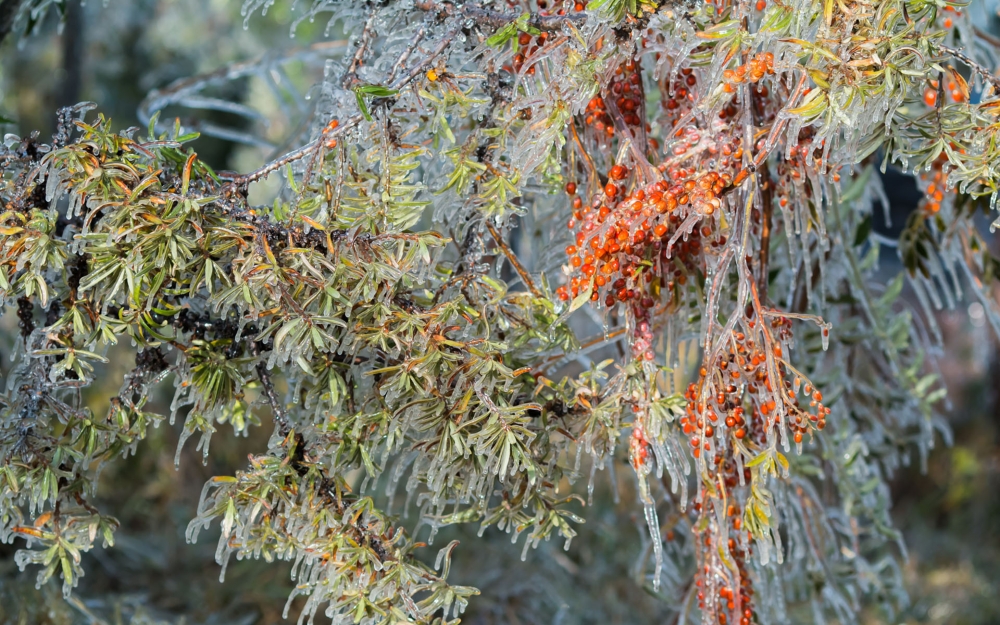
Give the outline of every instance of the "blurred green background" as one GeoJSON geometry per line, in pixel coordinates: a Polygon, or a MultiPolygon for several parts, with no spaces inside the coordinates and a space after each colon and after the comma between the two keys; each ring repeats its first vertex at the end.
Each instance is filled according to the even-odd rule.
{"type": "MultiPolygon", "coordinates": [[[[30,37],[18,42],[9,36],[0,49],[0,112],[2,132],[52,134],[57,106],[92,100],[122,128],[141,124],[136,111],[148,93],[177,81],[257,58],[268,62],[246,77],[218,81],[197,92],[203,98],[251,104],[259,116],[240,110],[215,110],[196,100],[166,108],[164,118],[177,116],[189,127],[224,129],[233,140],[208,136],[194,144],[200,155],[217,169],[249,170],[306,131],[312,86],[320,78],[327,47],[312,55],[289,55],[289,50],[338,38],[337,30],[325,37],[323,23],[302,22],[291,39],[292,2],[279,3],[264,16],[256,15],[245,30],[238,0],[114,0],[79,5],[69,1],[64,28],[53,11],[30,37]]],[[[196,546],[185,543],[184,530],[194,512],[202,485],[211,475],[230,474],[245,464],[247,454],[265,449],[270,426],[259,427],[247,438],[235,438],[223,429],[215,436],[207,466],[190,444],[184,451],[179,470],[173,468],[179,425],[156,429],[134,457],[112,464],[102,476],[101,505],[122,521],[115,548],[86,555],[86,576],[70,603],[63,602],[56,583],[35,590],[34,573],[18,574],[12,558],[17,545],[0,545],[0,624],[87,623],[278,623],[291,584],[288,565],[252,561],[231,564],[223,585],[213,558],[216,538],[208,534],[196,546]]],[[[976,304],[939,314],[946,344],[936,359],[952,395],[947,415],[954,433],[953,445],[939,439],[924,473],[915,464],[892,477],[896,522],[905,534],[909,552],[904,568],[912,605],[891,620],[875,612],[861,616],[866,623],[1000,624],[1000,366],[996,340],[976,304]]],[[[462,539],[451,579],[483,590],[464,619],[471,623],[670,623],[672,597],[653,598],[634,581],[648,546],[639,507],[630,504],[631,481],[625,466],[617,472],[622,504],[615,504],[608,489],[599,489],[580,535],[566,553],[560,544],[545,545],[521,562],[521,547],[496,531],[479,540],[472,529],[442,533],[426,552],[429,559],[454,536],[462,539]]],[[[135,354],[123,345],[113,353],[101,386],[89,390],[96,413],[117,389],[135,354]]],[[[899,175],[885,178],[897,224],[914,205],[913,184],[899,175]]],[[[7,372],[17,323],[11,308],[0,319],[0,372],[7,372]]],[[[157,400],[165,413],[173,390],[168,380],[157,400]]],[[[899,270],[891,253],[881,263],[886,274],[899,270]]]]}

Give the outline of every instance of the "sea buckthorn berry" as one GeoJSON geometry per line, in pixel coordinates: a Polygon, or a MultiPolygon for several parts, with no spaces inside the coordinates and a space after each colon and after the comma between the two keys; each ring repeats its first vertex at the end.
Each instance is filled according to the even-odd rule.
{"type": "Polygon", "coordinates": [[[925,104],[929,107],[935,107],[937,102],[937,89],[929,87],[924,90],[923,100],[925,104]]]}

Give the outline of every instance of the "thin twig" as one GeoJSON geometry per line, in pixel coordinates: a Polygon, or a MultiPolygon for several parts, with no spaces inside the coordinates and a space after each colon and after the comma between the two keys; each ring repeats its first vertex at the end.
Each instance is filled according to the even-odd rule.
{"type": "Polygon", "coordinates": [[[1000,79],[987,69],[961,51],[944,45],[938,45],[939,50],[958,59],[967,65],[977,73],[993,87],[996,92],[1000,93],[1000,79]]]}
{"type": "Polygon", "coordinates": [[[324,56],[347,45],[347,40],[317,42],[306,47],[298,47],[283,51],[279,54],[269,53],[252,60],[230,64],[208,73],[180,79],[163,88],[150,91],[138,106],[137,113],[140,122],[144,125],[148,124],[155,112],[163,110],[169,105],[181,103],[187,98],[197,94],[208,86],[260,73],[262,69],[266,69],[292,60],[314,56],[324,56]]]}
{"type": "Polygon", "coordinates": [[[377,16],[377,10],[373,7],[364,26],[358,47],[352,59],[350,64],[341,81],[342,85],[345,89],[350,89],[354,83],[358,82],[357,72],[358,68],[362,65],[364,57],[371,43],[375,20],[377,16]]]}
{"type": "Polygon", "coordinates": [[[397,59],[389,76],[389,81],[392,82],[408,60],[413,51],[418,47],[420,43],[426,35],[427,31],[427,24],[423,24],[415,35],[413,40],[404,51],[397,59]]]}
{"type": "MultiPolygon", "coordinates": [[[[758,170],[778,144],[777,137],[784,130],[789,118],[785,117],[777,121],[771,128],[762,148],[753,159],[749,166],[741,169],[734,178],[732,182],[719,193],[718,198],[726,195],[742,185],[747,178],[758,170]]],[[[802,92],[808,75],[803,72],[797,85],[785,105],[784,110],[792,109],[802,92]]],[[[744,146],[745,150],[752,146],[744,146]]]]}
{"type": "MultiPolygon", "coordinates": [[[[330,141],[360,123],[364,117],[359,113],[346,120],[333,130],[322,134],[316,139],[253,172],[235,178],[227,185],[234,189],[265,178],[271,173],[291,163],[305,158],[324,146],[330,141]]],[[[398,91],[410,83],[434,60],[446,49],[453,39],[458,30],[451,30],[439,43],[436,48],[425,57],[406,74],[388,87],[393,90],[398,91]]]]}
{"type": "MultiPolygon", "coordinates": [[[[256,363],[256,370],[258,378],[261,383],[265,395],[272,410],[275,422],[278,424],[280,434],[284,437],[292,430],[286,414],[282,406],[275,390],[272,378],[264,360],[262,359],[256,363]]],[[[259,357],[259,344],[255,341],[251,341],[250,346],[250,352],[255,357],[259,357]]]]}
{"type": "Polygon", "coordinates": [[[575,119],[569,124],[570,132],[586,166],[588,177],[588,189],[591,193],[600,188],[600,179],[595,165],[591,157],[583,145],[576,129],[575,119]]]}
{"type": "MultiPolygon", "coordinates": [[[[514,22],[520,17],[518,14],[493,11],[473,6],[457,6],[451,2],[436,3],[431,1],[417,1],[414,6],[418,9],[446,17],[452,17],[457,15],[473,20],[479,25],[487,25],[493,27],[502,27],[514,22]]],[[[561,29],[563,25],[575,22],[583,22],[587,20],[587,14],[582,12],[563,15],[543,15],[532,13],[527,21],[528,25],[543,31],[556,31],[561,29]]]]}
{"type": "Polygon", "coordinates": [[[759,255],[759,273],[758,278],[760,298],[763,303],[767,301],[769,282],[769,253],[773,211],[773,196],[774,182],[771,178],[766,161],[761,168],[762,185],[761,186],[763,207],[761,229],[761,239],[759,255]]]}
{"type": "Polygon", "coordinates": [[[973,30],[975,35],[994,46],[1000,48],[1000,39],[999,39],[993,35],[982,30],[980,28],[974,27],[973,30]]]}
{"type": "Polygon", "coordinates": [[[530,276],[509,247],[504,241],[497,229],[490,223],[486,220],[485,225],[504,255],[511,264],[533,296],[537,298],[542,298],[543,294],[535,285],[530,276]]]}
{"type": "MultiPolygon", "coordinates": [[[[612,341],[621,336],[626,332],[626,328],[621,327],[605,334],[601,334],[593,337],[582,342],[576,351],[582,353],[590,348],[603,343],[612,341]]],[[[570,356],[570,354],[560,353],[549,357],[535,369],[541,369],[547,367],[551,363],[570,356]]]]}

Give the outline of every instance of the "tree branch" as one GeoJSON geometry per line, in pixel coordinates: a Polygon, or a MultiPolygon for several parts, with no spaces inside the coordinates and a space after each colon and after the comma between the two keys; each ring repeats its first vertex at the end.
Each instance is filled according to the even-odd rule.
{"type": "MultiPolygon", "coordinates": [[[[302,159],[323,148],[331,140],[341,135],[361,122],[365,118],[359,113],[341,123],[334,129],[321,135],[309,143],[267,164],[263,167],[253,172],[232,179],[228,186],[232,188],[237,188],[265,178],[271,173],[291,163],[302,159]]],[[[389,85],[390,89],[398,91],[410,83],[445,50],[452,41],[457,31],[453,29],[443,37],[434,50],[428,54],[407,73],[389,85]]]]}
{"type": "MultiPolygon", "coordinates": [[[[476,24],[497,27],[503,27],[515,21],[519,18],[518,14],[493,11],[473,6],[457,6],[451,2],[418,1],[414,4],[419,10],[435,13],[446,18],[458,16],[474,20],[476,24]]],[[[587,20],[587,15],[581,12],[564,15],[543,15],[532,13],[527,21],[529,25],[543,31],[558,31],[567,23],[581,23],[587,20]]]]}
{"type": "Polygon", "coordinates": [[[962,51],[943,45],[938,45],[939,50],[956,58],[963,62],[979,75],[994,88],[995,92],[1000,93],[1000,79],[987,69],[972,59],[962,51]]]}
{"type": "Polygon", "coordinates": [[[758,279],[760,298],[763,303],[767,301],[769,282],[769,253],[772,223],[774,199],[773,195],[774,183],[770,175],[766,161],[761,168],[762,185],[761,186],[763,207],[761,225],[761,239],[759,255],[759,272],[758,279]]]}
{"type": "Polygon", "coordinates": [[[494,239],[501,251],[511,264],[533,296],[537,298],[543,298],[544,296],[534,283],[530,275],[519,261],[510,248],[504,241],[498,229],[487,221],[485,223],[486,227],[494,239]]]}

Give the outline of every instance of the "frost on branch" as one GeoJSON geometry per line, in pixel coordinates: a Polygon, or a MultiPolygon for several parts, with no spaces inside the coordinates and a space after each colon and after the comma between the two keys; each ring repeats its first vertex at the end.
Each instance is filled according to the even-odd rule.
{"type": "MultiPolygon", "coordinates": [[[[852,622],[863,600],[894,609],[905,601],[897,561],[903,546],[890,521],[887,476],[915,455],[923,460],[941,424],[933,408],[944,394],[933,373],[934,311],[972,292],[1000,319],[989,295],[999,266],[972,218],[997,196],[997,80],[974,54],[957,48],[977,35],[958,8],[915,1],[669,4],[646,0],[533,3],[526,13],[499,2],[317,2],[301,9],[352,35],[346,51],[326,63],[309,141],[253,172],[217,174],[191,150],[193,136],[152,116],[148,129],[116,134],[85,106],[62,110],[53,141],[8,136],[1,156],[0,295],[21,324],[16,365],[2,400],[0,539],[26,541],[17,563],[41,565],[40,582],[58,573],[68,594],[82,573],[81,556],[99,537],[110,546],[117,522],[92,504],[101,467],[135,450],[151,425],[182,420],[181,447],[193,436],[205,458],[221,424],[242,435],[271,416],[274,436],[245,469],[207,482],[188,540],[217,520],[222,530],[216,556],[224,571],[232,556],[294,561],[295,596],[306,596],[300,621],[324,614],[339,623],[454,622],[476,590],[448,582],[452,543],[432,568],[414,555],[446,525],[473,523],[506,531],[524,550],[557,536],[569,550],[603,470],[628,461],[653,555],[643,582],[681,598],[675,609],[709,623],[784,623],[792,613],[852,622]],[[872,235],[872,207],[884,197],[876,170],[892,161],[920,175],[926,200],[895,244],[907,271],[885,286],[873,279],[882,239],[872,235]],[[136,347],[136,360],[107,414],[93,414],[80,391],[103,373],[108,348],[121,340],[136,347]],[[270,176],[282,176],[286,186],[273,205],[251,205],[247,188],[270,176]],[[176,388],[170,415],[146,411],[150,389],[169,377],[176,388]],[[908,283],[922,308],[912,311],[899,296],[908,283]]],[[[274,1],[245,4],[247,20],[274,1]]]]}

